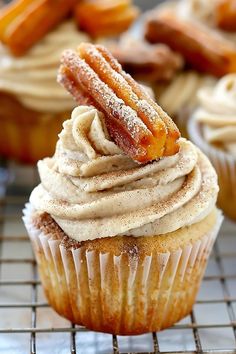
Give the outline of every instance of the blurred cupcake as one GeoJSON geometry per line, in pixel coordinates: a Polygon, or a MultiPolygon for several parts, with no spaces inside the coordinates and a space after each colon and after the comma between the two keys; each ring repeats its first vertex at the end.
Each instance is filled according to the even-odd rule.
{"type": "Polygon", "coordinates": [[[220,35],[235,43],[236,45],[236,15],[235,0],[214,0],[210,1],[200,0],[180,0],[178,6],[178,15],[184,19],[194,21],[199,23],[214,31],[220,35]]]}
{"type": "Polygon", "coordinates": [[[161,88],[158,84],[156,85],[157,99],[167,112],[173,116],[177,122],[182,132],[186,135],[186,123],[196,104],[196,92],[203,86],[209,85],[210,86],[214,85],[216,81],[214,77],[221,77],[232,72],[236,72],[236,49],[235,34],[223,31],[217,27],[215,20],[219,1],[184,0],[174,2],[168,1],[153,10],[148,14],[145,25],[145,37],[151,43],[163,43],[169,46],[173,50],[180,53],[184,58],[186,63],[185,70],[171,82],[169,86],[161,88]]]}
{"type": "MultiPolygon", "coordinates": [[[[145,38],[151,43],[163,43],[169,45],[169,47],[178,52],[185,58],[187,64],[198,71],[220,77],[232,72],[236,72],[236,33],[224,31],[219,28],[216,22],[217,11],[220,1],[186,0],[168,1],[153,10],[148,14],[145,24],[145,38]]],[[[229,2],[232,0],[225,0],[229,2]]]]}
{"type": "MultiPolygon", "coordinates": [[[[27,163],[34,163],[39,159],[53,154],[58,134],[61,129],[62,123],[75,106],[73,99],[55,82],[61,53],[66,48],[76,48],[81,42],[90,40],[90,36],[79,29],[80,10],[72,0],[54,2],[48,1],[40,3],[36,1],[28,2],[16,1],[0,10],[0,59],[0,118],[1,122],[0,143],[0,155],[27,163]]],[[[127,16],[125,24],[121,23],[116,30],[116,35],[126,29],[138,15],[138,11],[134,9],[129,1],[123,1],[123,9],[119,9],[120,13],[132,8],[132,16],[127,16]]],[[[114,11],[118,11],[115,5],[108,1],[101,9],[101,1],[97,1],[95,9],[99,9],[100,15],[106,12],[109,5],[114,11]]],[[[103,28],[103,23],[98,23],[96,28],[102,30],[97,34],[110,35],[103,28]]],[[[89,2],[91,6],[94,1],[83,1],[83,7],[89,2]]],[[[93,17],[93,12],[87,15],[93,17]]]]}
{"type": "Polygon", "coordinates": [[[196,110],[189,123],[189,133],[191,140],[197,144],[209,157],[213,164],[217,172],[219,180],[220,190],[218,201],[219,205],[230,218],[236,220],[236,195],[235,191],[236,179],[236,74],[230,74],[221,79],[214,88],[204,88],[200,90],[198,95],[200,107],[196,110]]]}
{"type": "Polygon", "coordinates": [[[68,46],[76,48],[79,43],[88,39],[87,35],[78,31],[72,21],[69,21],[64,23],[43,38],[40,42],[35,45],[21,57],[16,57],[10,54],[6,47],[0,46],[0,118],[1,122],[0,141],[0,154],[4,156],[16,159],[23,162],[32,163],[45,156],[51,156],[55,149],[55,144],[63,122],[71,109],[76,106],[73,100],[56,82],[56,78],[61,52],[68,46]]]}
{"type": "Polygon", "coordinates": [[[83,44],[76,50],[64,53],[59,79],[78,101],[89,98],[102,109],[102,113],[93,106],[80,106],[74,109],[70,120],[64,122],[54,156],[38,162],[41,184],[34,189],[24,212],[24,221],[34,248],[44,289],[49,302],[57,312],[74,323],[83,325],[93,330],[126,335],[157,331],[171,326],[191,311],[206,266],[207,260],[222,220],[222,216],[215,206],[218,191],[217,176],[208,159],[190,142],[179,138],[179,132],[174,124],[158,105],[128,76],[105,48],[83,44]],[[162,126],[164,127],[165,139],[161,142],[162,126]],[[143,110],[143,114],[137,115],[135,108],[143,110]],[[154,130],[151,136],[145,125],[154,130]],[[165,148],[158,150],[161,143],[165,148]],[[131,93],[127,97],[126,89],[131,93]],[[157,120],[159,124],[151,125],[157,120]]]}

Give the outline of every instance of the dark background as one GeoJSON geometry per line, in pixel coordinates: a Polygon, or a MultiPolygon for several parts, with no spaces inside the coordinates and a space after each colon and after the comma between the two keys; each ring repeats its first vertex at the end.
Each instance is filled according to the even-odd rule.
{"type": "MultiPolygon", "coordinates": [[[[152,8],[159,3],[164,1],[166,0],[134,0],[134,4],[135,3],[144,10],[146,10],[152,8]]],[[[4,0],[2,1],[6,3],[12,1],[10,0],[4,0]]],[[[211,0],[205,0],[208,1],[213,1],[211,0]]]]}
{"type": "MultiPolygon", "coordinates": [[[[154,7],[160,3],[164,1],[165,0],[134,0],[135,5],[136,4],[144,10],[150,9],[154,7]]],[[[204,0],[207,1],[213,1],[211,0],[204,0]]]]}

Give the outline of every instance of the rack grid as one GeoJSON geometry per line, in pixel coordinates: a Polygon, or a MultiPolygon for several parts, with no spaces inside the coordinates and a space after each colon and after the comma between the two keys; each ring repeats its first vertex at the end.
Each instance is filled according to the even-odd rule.
{"type": "Polygon", "coordinates": [[[40,282],[37,272],[37,266],[32,252],[30,248],[30,242],[21,220],[21,211],[29,195],[14,195],[11,190],[1,197],[0,202],[0,315],[0,352],[8,353],[8,345],[12,340],[15,344],[9,353],[55,353],[128,353],[236,353],[236,244],[235,225],[225,222],[214,248],[198,299],[191,314],[185,319],[168,330],[158,333],[134,337],[124,337],[93,332],[63,320],[53,312],[43,296],[40,282]],[[59,344],[54,343],[53,338],[55,334],[59,334],[59,344]],[[48,349],[52,347],[56,351],[47,351],[44,347],[44,342],[48,349]],[[40,311],[44,312],[44,321],[39,317],[40,311]],[[23,345],[20,337],[27,335],[23,345]],[[26,267],[27,271],[19,271],[22,267],[26,267]],[[19,309],[20,313],[20,320],[16,314],[19,309]],[[28,326],[24,325],[28,317],[28,326]],[[61,337],[67,338],[60,342],[61,337]]]}

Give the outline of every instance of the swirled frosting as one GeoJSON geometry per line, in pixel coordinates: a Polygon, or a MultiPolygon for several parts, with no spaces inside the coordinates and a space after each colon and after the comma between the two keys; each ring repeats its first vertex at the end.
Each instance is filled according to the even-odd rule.
{"type": "Polygon", "coordinates": [[[76,48],[80,42],[89,40],[86,34],[81,33],[77,30],[75,25],[71,20],[62,24],[46,36],[22,57],[14,57],[8,52],[6,48],[0,45],[0,90],[14,95],[26,106],[40,112],[57,112],[70,111],[75,105],[74,101],[56,81],[57,72],[62,51],[67,48],[76,48]]]}
{"type": "MultiPolygon", "coordinates": [[[[197,103],[197,99],[196,94],[201,87],[209,86],[213,86],[215,82],[214,78],[210,76],[201,74],[194,71],[187,71],[179,74],[162,90],[159,95],[157,92],[157,97],[158,102],[163,109],[171,116],[178,114],[181,110],[186,108],[191,109],[195,107],[197,103]]],[[[158,84],[157,86],[157,90],[158,92],[158,84]]]]}
{"type": "Polygon", "coordinates": [[[207,142],[219,145],[222,148],[236,157],[236,74],[231,74],[220,79],[214,88],[203,88],[199,91],[198,95],[200,103],[200,107],[194,114],[195,119],[202,124],[202,130],[204,138],[207,142]]]}
{"type": "Polygon", "coordinates": [[[41,184],[34,189],[29,200],[37,210],[49,213],[69,237],[79,241],[117,235],[149,236],[166,233],[200,221],[210,213],[214,207],[218,191],[217,178],[215,172],[207,158],[191,143],[184,139],[180,140],[180,150],[178,154],[144,165],[137,164],[127,156],[110,140],[103,121],[103,114],[92,107],[81,106],[74,109],[71,119],[66,121],[58,142],[54,158],[46,158],[38,163],[41,184]]]}

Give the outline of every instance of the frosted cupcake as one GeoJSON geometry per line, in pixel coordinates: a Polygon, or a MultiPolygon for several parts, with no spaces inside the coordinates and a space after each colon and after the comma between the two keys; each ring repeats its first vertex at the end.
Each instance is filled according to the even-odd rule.
{"type": "Polygon", "coordinates": [[[114,27],[112,34],[118,34],[126,30],[139,14],[138,9],[132,5],[130,1],[123,1],[121,8],[119,2],[103,4],[103,1],[85,1],[76,5],[73,0],[40,2],[34,0],[27,2],[16,0],[0,10],[0,118],[1,122],[0,143],[0,155],[27,163],[34,163],[39,159],[53,154],[58,134],[65,118],[75,106],[72,99],[56,82],[57,69],[59,65],[60,55],[65,48],[75,48],[81,42],[90,40],[90,35],[80,30],[80,19],[84,29],[91,33],[90,28],[97,30],[92,35],[102,35],[106,38],[109,34],[106,21],[94,21],[97,15],[101,20],[106,15],[108,10],[112,11],[114,27]],[[113,14],[119,12],[120,17],[115,20],[113,14]],[[86,22],[83,16],[86,12],[86,22]],[[91,11],[85,11],[89,7],[91,11]]]}
{"type": "Polygon", "coordinates": [[[236,74],[231,74],[221,79],[213,89],[208,88],[200,90],[198,95],[199,99],[199,107],[194,114],[189,123],[189,133],[192,141],[196,143],[209,157],[217,171],[220,187],[220,191],[218,201],[219,205],[230,218],[236,219],[236,196],[235,192],[236,176],[236,74]]]}
{"type": "Polygon", "coordinates": [[[32,163],[43,157],[52,155],[54,151],[58,133],[59,133],[67,112],[71,111],[75,105],[72,99],[60,86],[56,84],[56,77],[61,53],[67,46],[71,47],[75,47],[81,42],[88,39],[87,35],[78,31],[72,21],[69,21],[64,23],[47,35],[31,49],[21,57],[15,57],[8,51],[6,47],[0,45],[0,118],[1,122],[0,141],[0,154],[4,156],[14,158],[23,162],[32,163]]]}
{"type": "Polygon", "coordinates": [[[215,205],[218,192],[217,176],[208,159],[189,141],[180,138],[175,124],[135,81],[123,71],[117,62],[104,47],[84,44],[75,51],[68,51],[63,56],[59,79],[69,90],[78,101],[93,100],[94,106],[81,105],[75,108],[70,119],[64,122],[54,156],[38,162],[41,184],[34,189],[24,212],[24,221],[33,245],[44,289],[49,302],[56,311],[74,323],[83,325],[93,330],[126,335],[157,331],[171,326],[191,311],[207,262],[208,257],[222,221],[221,214],[215,205]]]}

